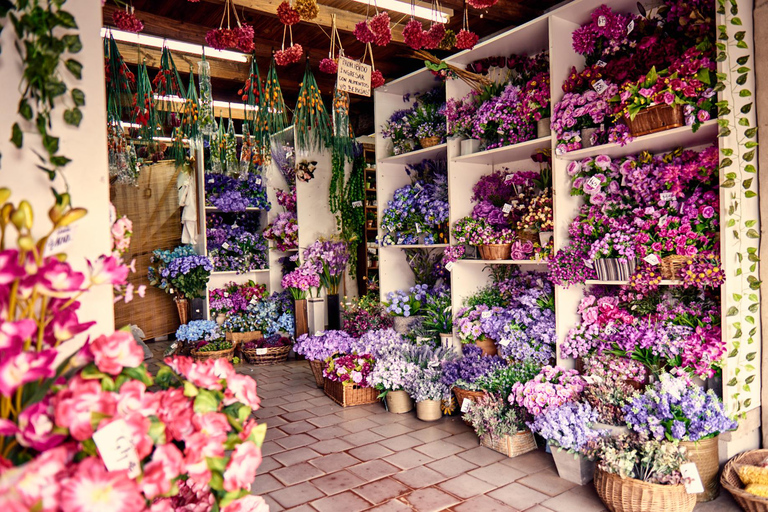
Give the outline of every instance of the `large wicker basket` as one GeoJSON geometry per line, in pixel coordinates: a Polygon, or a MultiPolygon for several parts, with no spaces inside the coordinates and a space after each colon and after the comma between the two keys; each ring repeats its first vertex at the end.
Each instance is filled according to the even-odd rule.
{"type": "Polygon", "coordinates": [[[481,259],[486,260],[508,260],[510,257],[512,244],[484,244],[478,246],[481,259]]]}
{"type": "Polygon", "coordinates": [[[683,126],[685,123],[684,114],[682,105],[671,106],[663,104],[653,106],[643,109],[631,120],[628,115],[624,117],[624,121],[629,129],[632,137],[637,137],[666,130],[683,126]]]}
{"type": "Polygon", "coordinates": [[[429,137],[421,138],[420,137],[419,142],[422,148],[427,148],[435,146],[440,144],[441,138],[438,136],[429,137]]]}
{"type": "Polygon", "coordinates": [[[719,435],[714,437],[697,441],[684,441],[679,444],[686,448],[686,455],[689,461],[695,463],[705,489],[703,493],[696,494],[697,503],[712,501],[719,496],[720,487],[718,482],[719,464],[719,454],[718,449],[719,439],[719,435]]]}
{"type": "MultiPolygon", "coordinates": [[[[464,389],[457,387],[453,387],[452,390],[456,398],[457,403],[457,407],[461,410],[465,399],[469,399],[471,401],[484,396],[486,392],[478,391],[472,391],[464,389]]],[[[463,420],[467,425],[471,426],[471,423],[465,420],[463,420]]]]}
{"type": "Polygon", "coordinates": [[[661,272],[663,279],[674,280],[679,278],[679,273],[682,268],[690,259],[690,257],[681,255],[670,255],[662,258],[661,261],[661,272]]]}
{"type": "Polygon", "coordinates": [[[527,430],[513,435],[507,435],[498,437],[496,436],[485,435],[480,438],[481,445],[503,454],[509,457],[515,457],[537,449],[537,447],[535,439],[531,431],[527,430]]]}
{"type": "Polygon", "coordinates": [[[271,347],[251,349],[243,349],[242,353],[245,359],[250,363],[256,365],[270,365],[286,361],[292,346],[290,345],[280,347],[271,347]]]}
{"type": "Polygon", "coordinates": [[[324,387],[323,366],[324,362],[320,360],[308,360],[311,369],[317,386],[318,388],[323,389],[324,387]]]}
{"type": "Polygon", "coordinates": [[[696,495],[687,493],[683,485],[658,485],[631,478],[622,478],[617,475],[609,473],[597,468],[595,474],[594,481],[597,494],[611,512],[691,512],[696,504],[696,495]]]}
{"type": "Polygon", "coordinates": [[[745,452],[736,456],[728,461],[723,470],[720,480],[723,487],[732,495],[734,499],[742,509],[748,512],[768,512],[768,499],[756,496],[745,491],[745,486],[741,481],[737,472],[737,468],[742,465],[756,465],[762,463],[768,456],[768,449],[760,449],[745,452]]]}
{"type": "Polygon", "coordinates": [[[376,389],[368,387],[366,388],[353,385],[344,385],[340,382],[324,379],[324,391],[331,399],[343,407],[345,407],[375,403],[378,401],[378,393],[376,389]]]}
{"type": "Polygon", "coordinates": [[[235,347],[233,344],[232,348],[226,350],[216,351],[202,352],[195,349],[191,350],[191,354],[194,359],[198,361],[204,361],[210,359],[214,359],[225,358],[231,361],[234,355],[235,347]]]}

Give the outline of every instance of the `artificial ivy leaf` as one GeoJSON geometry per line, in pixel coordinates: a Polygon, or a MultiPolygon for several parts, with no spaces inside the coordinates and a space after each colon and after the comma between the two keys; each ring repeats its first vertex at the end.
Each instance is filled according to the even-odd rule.
{"type": "Polygon", "coordinates": [[[18,112],[24,119],[28,121],[32,120],[33,114],[32,108],[26,98],[23,98],[19,104],[18,112]]]}
{"type": "Polygon", "coordinates": [[[728,317],[737,315],[739,311],[737,307],[733,306],[732,306],[728,309],[727,314],[728,317]]]}
{"type": "Polygon", "coordinates": [[[734,180],[730,179],[726,180],[721,184],[721,187],[726,188],[730,188],[734,187],[735,183],[734,180]]]}
{"type": "Polygon", "coordinates": [[[745,147],[749,149],[754,148],[758,146],[758,143],[754,141],[749,141],[745,143],[745,147]]]}
{"type": "Polygon", "coordinates": [[[82,79],[82,67],[83,67],[81,63],[73,59],[68,59],[65,63],[66,68],[78,79],[82,79]]]}
{"type": "Polygon", "coordinates": [[[737,174],[734,172],[728,172],[727,174],[726,172],[725,178],[729,180],[734,180],[737,178],[737,174]]]}
{"type": "Polygon", "coordinates": [[[754,381],[755,377],[756,376],[752,375],[748,377],[747,378],[745,381],[747,384],[751,384],[754,381]]]}
{"type": "Polygon", "coordinates": [[[752,108],[753,103],[748,103],[743,106],[740,109],[742,113],[746,114],[750,112],[752,108]]]}
{"type": "Polygon", "coordinates": [[[724,52],[719,52],[716,58],[717,63],[718,62],[722,62],[726,60],[727,58],[727,54],[724,52]]]}
{"type": "Polygon", "coordinates": [[[744,401],[744,407],[747,408],[751,406],[751,402],[752,402],[751,398],[749,398],[744,401]]]}
{"type": "Polygon", "coordinates": [[[731,23],[732,25],[741,26],[742,24],[742,22],[740,18],[739,17],[735,17],[731,19],[731,23]]]}
{"type": "Polygon", "coordinates": [[[83,91],[79,89],[75,88],[76,89],[73,89],[71,94],[74,102],[76,106],[84,106],[85,104],[85,95],[83,91]]]}
{"type": "Polygon", "coordinates": [[[738,354],[738,349],[733,349],[728,355],[729,358],[736,357],[738,354]]]}
{"type": "Polygon", "coordinates": [[[757,194],[756,192],[752,191],[746,191],[745,194],[746,197],[749,198],[755,197],[757,194]]]}
{"type": "Polygon", "coordinates": [[[73,34],[63,36],[62,40],[65,44],[69,52],[74,54],[80,52],[83,48],[79,35],[73,34]]]}
{"type": "MultiPolygon", "coordinates": [[[[729,148],[723,148],[722,150],[721,148],[721,153],[725,156],[732,156],[733,154],[733,150],[729,148]]],[[[723,167],[722,163],[721,166],[722,167],[723,167]]]]}
{"type": "Polygon", "coordinates": [[[748,189],[750,188],[753,181],[753,178],[749,178],[749,179],[743,181],[742,184],[743,188],[748,189]]]}
{"type": "Polygon", "coordinates": [[[58,155],[60,156],[54,156],[50,157],[50,163],[53,165],[57,167],[61,167],[67,165],[72,160],[64,156],[58,155]]]}
{"type": "MultiPolygon", "coordinates": [[[[733,164],[733,160],[730,158],[725,158],[721,161],[720,165],[720,169],[723,169],[733,164]]],[[[730,173],[728,174],[732,174],[734,173],[730,173]]]]}
{"type": "MultiPolygon", "coordinates": [[[[756,224],[756,220],[748,220],[745,222],[745,226],[748,227],[752,227],[756,224]]],[[[750,252],[749,250],[750,254],[754,254],[754,251],[750,252]]]]}
{"type": "Polygon", "coordinates": [[[741,74],[741,75],[737,77],[736,82],[739,85],[743,85],[746,83],[747,79],[747,74],[745,73],[746,74],[741,74]]]}
{"type": "Polygon", "coordinates": [[[72,109],[65,110],[63,116],[64,120],[67,124],[75,126],[79,126],[80,122],[81,122],[83,117],[82,112],[79,108],[76,107],[72,109]]]}
{"type": "Polygon", "coordinates": [[[73,15],[67,11],[59,10],[56,15],[59,25],[66,28],[73,28],[73,29],[78,27],[75,19],[73,15]]]}
{"type": "Polygon", "coordinates": [[[753,352],[746,355],[746,359],[749,361],[751,361],[755,359],[757,354],[755,353],[757,352],[753,352]]]}
{"type": "Polygon", "coordinates": [[[756,169],[754,165],[750,164],[746,165],[744,171],[750,173],[756,173],[756,169]]]}
{"type": "Polygon", "coordinates": [[[752,313],[757,313],[757,312],[759,309],[759,304],[756,303],[749,305],[748,310],[752,313]]]}
{"type": "Polygon", "coordinates": [[[752,95],[751,91],[747,89],[741,89],[739,92],[739,96],[742,97],[748,97],[752,95]]]}
{"type": "Polygon", "coordinates": [[[733,36],[735,40],[740,41],[744,39],[746,34],[746,32],[744,31],[738,31],[733,36]]]}
{"type": "Polygon", "coordinates": [[[746,42],[744,41],[739,41],[736,46],[741,49],[748,49],[748,46],[746,42]]]}
{"type": "Polygon", "coordinates": [[[728,381],[727,386],[731,386],[730,387],[738,385],[737,384],[737,380],[735,377],[728,381]]]}
{"type": "Polygon", "coordinates": [[[750,120],[745,117],[740,117],[738,121],[738,125],[743,126],[750,126],[750,120]]]}
{"type": "Polygon", "coordinates": [[[751,69],[751,68],[745,66],[741,66],[737,69],[737,73],[746,73],[752,70],[751,69]]]}
{"type": "Polygon", "coordinates": [[[725,85],[723,82],[719,82],[713,86],[713,91],[718,92],[725,90],[725,85]]]}
{"type": "Polygon", "coordinates": [[[43,145],[50,155],[53,155],[58,152],[59,148],[59,138],[51,136],[46,133],[43,136],[43,145]]]}
{"type": "Polygon", "coordinates": [[[20,127],[18,123],[14,123],[12,127],[12,132],[11,141],[16,148],[21,148],[23,143],[23,135],[20,127]]]}
{"type": "Polygon", "coordinates": [[[737,59],[737,63],[742,66],[746,64],[747,63],[749,59],[749,55],[745,55],[747,56],[742,56],[737,59]]]}
{"type": "Polygon", "coordinates": [[[748,162],[752,161],[754,158],[755,154],[755,150],[750,150],[750,151],[746,153],[743,155],[743,159],[748,162]]]}

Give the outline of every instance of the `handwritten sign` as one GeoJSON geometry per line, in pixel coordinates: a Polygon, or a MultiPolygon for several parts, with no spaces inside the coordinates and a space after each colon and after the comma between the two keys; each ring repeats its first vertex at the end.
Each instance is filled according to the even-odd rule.
{"type": "Polygon", "coordinates": [[[512,210],[512,205],[508,203],[505,203],[502,209],[503,213],[507,214],[511,212],[512,210]]]}
{"type": "Polygon", "coordinates": [[[372,69],[370,65],[364,64],[345,57],[339,57],[337,79],[337,86],[338,90],[369,97],[371,96],[371,79],[372,69]]]}
{"type": "Polygon", "coordinates": [[[124,420],[120,419],[111,423],[95,432],[93,435],[93,439],[108,471],[113,471],[128,470],[128,478],[134,478],[142,473],[137,451],[130,438],[128,427],[124,420]]]}
{"type": "Polygon", "coordinates": [[[593,89],[599,94],[603,94],[608,88],[608,86],[604,80],[602,79],[595,81],[592,85],[593,89]]]}
{"type": "Polygon", "coordinates": [[[67,226],[55,230],[47,240],[44,252],[44,256],[49,256],[63,252],[73,243],[74,231],[75,226],[67,226]]]}
{"type": "Polygon", "coordinates": [[[362,201],[361,201],[357,200],[359,201],[354,201],[351,203],[353,208],[361,208],[363,205],[362,201]]]}
{"type": "Polygon", "coordinates": [[[663,201],[671,201],[675,199],[675,194],[670,192],[664,192],[660,194],[660,200],[663,201]]]}
{"type": "Polygon", "coordinates": [[[464,413],[468,412],[471,406],[472,402],[473,401],[469,398],[464,398],[461,405],[461,412],[464,413]]]}
{"type": "Polygon", "coordinates": [[[658,256],[655,254],[650,254],[643,258],[643,260],[650,264],[655,266],[660,264],[660,260],[658,256]]]}

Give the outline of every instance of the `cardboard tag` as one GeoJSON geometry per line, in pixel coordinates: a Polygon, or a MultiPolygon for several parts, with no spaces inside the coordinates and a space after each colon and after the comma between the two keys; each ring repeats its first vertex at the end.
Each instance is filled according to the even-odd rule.
{"type": "Polygon", "coordinates": [[[655,266],[660,264],[660,260],[656,254],[650,254],[643,258],[643,260],[650,264],[655,266]]]}
{"type": "Polygon", "coordinates": [[[600,67],[606,67],[607,65],[607,63],[601,60],[598,60],[596,63],[597,66],[600,67]]]}
{"type": "Polygon", "coordinates": [[[507,183],[513,180],[514,179],[514,175],[513,174],[509,174],[505,176],[504,182],[507,183]]]}
{"type": "Polygon", "coordinates": [[[587,181],[587,185],[588,185],[592,188],[600,188],[601,184],[601,181],[596,177],[592,177],[587,181]]]}
{"type": "Polygon", "coordinates": [[[664,192],[660,194],[660,200],[663,201],[671,201],[675,199],[675,195],[673,193],[669,192],[664,192]]]}
{"type": "Polygon", "coordinates": [[[128,470],[128,478],[135,478],[141,474],[141,469],[139,457],[135,447],[128,433],[128,427],[124,420],[119,419],[102,428],[95,432],[92,436],[101,457],[108,471],[113,471],[128,470]]]}
{"type": "Polygon", "coordinates": [[[259,355],[265,355],[268,353],[268,349],[266,348],[257,348],[256,350],[256,354],[259,355]]]}
{"type": "Polygon", "coordinates": [[[597,23],[598,27],[605,27],[607,23],[607,20],[605,16],[603,15],[602,15],[598,17],[598,19],[597,23]]]}
{"type": "Polygon", "coordinates": [[[508,203],[505,203],[502,209],[503,213],[507,214],[511,212],[512,208],[512,205],[508,203]]]}
{"type": "Polygon", "coordinates": [[[322,336],[324,335],[324,331],[316,331],[315,336],[322,336]]]}
{"type": "Polygon", "coordinates": [[[260,177],[256,177],[254,180],[255,184],[257,185],[261,185],[262,183],[262,178],[260,177]]]}
{"type": "Polygon", "coordinates": [[[500,345],[505,346],[505,347],[509,345],[511,342],[512,341],[508,338],[501,338],[500,342],[499,340],[500,345]]]}
{"type": "Polygon", "coordinates": [[[419,182],[416,182],[414,186],[418,189],[421,190],[423,189],[423,185],[419,182]]]}
{"type": "Polygon", "coordinates": [[[228,250],[230,247],[230,245],[226,242],[225,241],[222,245],[222,248],[226,250],[228,250]]]}
{"type": "Polygon", "coordinates": [[[352,202],[352,207],[357,208],[359,208],[363,206],[363,205],[362,201],[358,201],[360,200],[352,202]]]}
{"type": "Polygon", "coordinates": [[[447,271],[451,272],[454,267],[455,262],[448,262],[445,266],[445,267],[447,271]]]}
{"type": "Polygon", "coordinates": [[[415,224],[416,233],[419,234],[422,232],[422,228],[421,228],[420,224],[415,224]]]}
{"type": "Polygon", "coordinates": [[[472,402],[473,401],[469,398],[464,398],[461,405],[461,412],[464,413],[468,412],[472,402]]]}
{"type": "Polygon", "coordinates": [[[481,318],[486,319],[490,318],[494,315],[493,314],[491,311],[483,311],[481,314],[481,318]]]}
{"type": "Polygon", "coordinates": [[[602,79],[595,81],[592,86],[595,91],[599,94],[601,94],[607,90],[608,86],[603,79],[602,79]]]}
{"type": "Polygon", "coordinates": [[[633,31],[635,26],[634,21],[635,20],[631,20],[627,26],[627,34],[629,34],[633,31]]]}
{"type": "Polygon", "coordinates": [[[683,477],[683,481],[687,494],[696,494],[704,492],[704,487],[699,473],[695,463],[691,462],[680,465],[679,469],[683,477]]]}
{"type": "Polygon", "coordinates": [[[46,257],[63,252],[73,243],[74,234],[76,226],[72,225],[57,229],[51,234],[46,243],[44,251],[44,256],[46,257]]]}

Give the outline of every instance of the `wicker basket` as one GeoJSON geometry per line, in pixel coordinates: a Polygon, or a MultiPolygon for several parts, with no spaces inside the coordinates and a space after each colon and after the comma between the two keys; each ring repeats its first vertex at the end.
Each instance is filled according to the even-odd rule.
{"type": "Polygon", "coordinates": [[[673,128],[682,127],[685,123],[684,114],[682,105],[671,106],[664,104],[662,105],[657,105],[646,108],[637,113],[634,119],[630,119],[628,115],[623,118],[633,138],[673,128]]]}
{"type": "Polygon", "coordinates": [[[478,246],[481,259],[486,260],[508,260],[510,257],[512,244],[486,244],[478,246]]]}
{"type": "Polygon", "coordinates": [[[734,499],[742,509],[748,512],[768,512],[768,499],[756,496],[745,491],[745,486],[741,481],[737,472],[737,468],[742,465],[756,465],[763,462],[768,456],[768,449],[759,449],[745,452],[738,455],[728,461],[725,466],[719,481],[725,489],[730,492],[734,499]]]}
{"type": "Polygon", "coordinates": [[[431,137],[421,138],[420,137],[419,142],[422,148],[427,148],[435,146],[439,144],[440,144],[441,138],[438,136],[433,136],[431,137]]]}
{"type": "Polygon", "coordinates": [[[683,266],[690,260],[690,257],[681,255],[671,255],[661,258],[661,270],[662,278],[665,279],[672,280],[679,279],[678,275],[683,266]]]}
{"type": "Polygon", "coordinates": [[[617,475],[608,473],[597,467],[595,474],[594,483],[598,495],[608,509],[612,512],[691,512],[697,503],[695,495],[687,493],[683,485],[660,485],[629,478],[622,478],[617,475]]]}
{"type": "Polygon", "coordinates": [[[483,352],[482,356],[490,356],[497,355],[498,351],[494,340],[493,340],[484,336],[474,342],[477,346],[481,348],[483,352]]]}
{"type": "Polygon", "coordinates": [[[191,350],[191,354],[194,359],[198,361],[204,361],[210,359],[214,359],[225,358],[231,361],[234,355],[235,348],[234,346],[231,348],[226,350],[205,352],[201,352],[195,349],[191,350]]]}
{"type": "Polygon", "coordinates": [[[680,445],[685,447],[688,460],[695,463],[704,487],[704,492],[695,495],[698,503],[711,501],[719,497],[720,486],[717,478],[719,471],[719,456],[718,449],[719,435],[715,437],[694,442],[689,441],[680,442],[680,445]]]}
{"type": "Polygon", "coordinates": [[[481,445],[503,454],[509,457],[515,457],[537,449],[537,447],[535,439],[531,431],[527,430],[513,435],[507,435],[499,437],[487,435],[481,436],[480,441],[481,445]]]}
{"type": "Polygon", "coordinates": [[[279,363],[286,361],[292,345],[288,345],[280,347],[272,347],[252,349],[243,349],[242,353],[244,357],[249,363],[257,365],[269,365],[279,363]]]}
{"type": "MultiPolygon", "coordinates": [[[[463,403],[467,399],[473,401],[478,398],[484,397],[486,393],[482,391],[472,391],[457,387],[453,387],[452,390],[456,398],[457,408],[461,411],[463,403]]],[[[463,420],[468,426],[472,426],[471,422],[466,421],[468,420],[463,420]]]]}
{"type": "Polygon", "coordinates": [[[324,387],[323,366],[324,362],[320,360],[308,360],[309,364],[315,379],[316,384],[318,388],[323,389],[324,387]]]}
{"type": "Polygon", "coordinates": [[[517,238],[523,242],[528,241],[534,244],[539,243],[539,238],[538,231],[531,229],[522,229],[517,231],[517,238]]]}
{"type": "Polygon", "coordinates": [[[345,386],[340,382],[324,379],[324,391],[333,401],[344,407],[376,403],[378,400],[378,391],[374,388],[366,388],[353,385],[345,386]]]}

